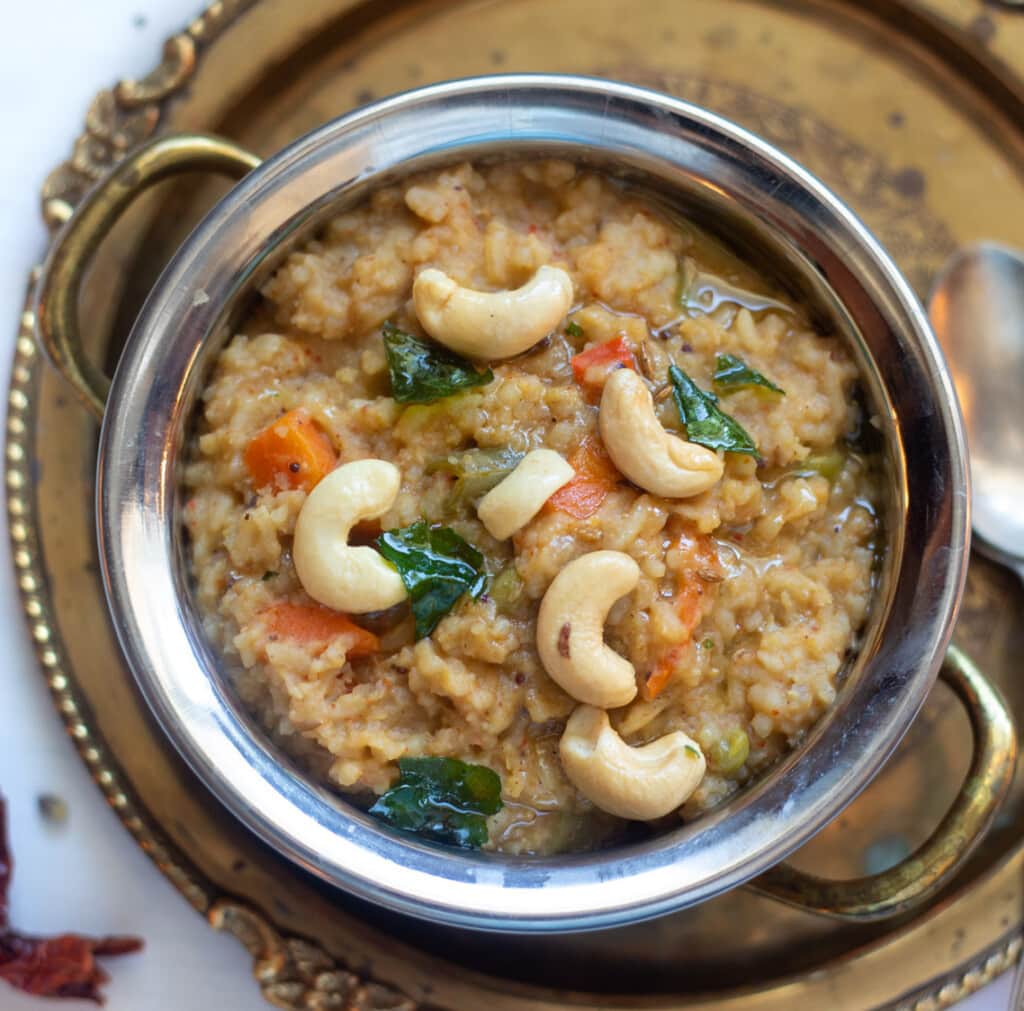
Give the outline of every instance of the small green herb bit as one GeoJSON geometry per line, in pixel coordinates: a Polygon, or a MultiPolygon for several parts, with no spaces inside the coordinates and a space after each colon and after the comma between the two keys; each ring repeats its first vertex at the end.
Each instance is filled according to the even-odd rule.
{"type": "Polygon", "coordinates": [[[716,358],[716,368],[713,378],[713,383],[722,393],[726,393],[749,388],[758,388],[775,395],[784,395],[785,391],[769,380],[761,373],[749,366],[740,358],[731,354],[719,354],[716,358]]]}
{"type": "Polygon", "coordinates": [[[757,448],[753,440],[737,421],[717,407],[717,399],[713,394],[702,391],[685,372],[673,364],[669,369],[669,375],[673,388],[674,398],[689,441],[699,444],[711,449],[757,456],[757,448]]]}
{"type": "Polygon", "coordinates": [[[413,404],[428,404],[452,395],[462,390],[490,383],[495,378],[490,368],[480,373],[466,360],[434,343],[407,333],[387,321],[381,330],[391,379],[393,397],[398,403],[413,404]]]}
{"type": "Polygon", "coordinates": [[[565,334],[570,337],[575,338],[582,337],[584,332],[581,326],[574,321],[570,321],[565,328],[565,334]]]}
{"type": "Polygon", "coordinates": [[[714,771],[724,774],[729,774],[737,771],[746,761],[749,755],[750,746],[747,734],[742,729],[735,729],[730,731],[716,741],[708,754],[709,761],[714,771]]]}
{"type": "Polygon", "coordinates": [[[420,757],[399,759],[400,779],[396,785],[380,796],[369,811],[397,828],[467,849],[480,849],[488,840],[486,817],[502,809],[500,778],[491,769],[449,758],[420,757]]]}
{"type": "Polygon", "coordinates": [[[448,503],[450,508],[457,508],[467,501],[481,496],[493,488],[516,467],[523,457],[522,453],[509,448],[477,448],[454,452],[428,464],[426,469],[428,473],[444,472],[453,474],[457,479],[448,503]]]}
{"type": "Polygon", "coordinates": [[[828,453],[813,455],[804,460],[798,467],[796,472],[797,476],[808,476],[819,475],[825,478],[832,484],[838,479],[846,463],[846,454],[838,450],[834,450],[828,453]]]}
{"type": "Polygon", "coordinates": [[[494,601],[499,612],[505,614],[514,611],[523,597],[524,584],[514,564],[510,564],[498,573],[493,580],[488,594],[494,601]]]}
{"type": "Polygon", "coordinates": [[[408,527],[386,531],[374,542],[377,549],[397,570],[410,597],[417,640],[428,636],[465,592],[476,598],[483,591],[486,581],[483,555],[450,528],[442,526],[431,527],[422,519],[408,527]]]}

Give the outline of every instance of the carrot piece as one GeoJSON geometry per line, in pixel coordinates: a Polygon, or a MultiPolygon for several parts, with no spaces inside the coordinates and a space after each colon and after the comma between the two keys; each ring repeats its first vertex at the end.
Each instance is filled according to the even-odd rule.
{"type": "Polygon", "coordinates": [[[282,415],[255,436],[246,447],[244,461],[255,486],[310,490],[336,465],[337,459],[330,438],[319,429],[306,411],[300,408],[282,415]]]}
{"type": "Polygon", "coordinates": [[[624,337],[620,336],[606,342],[593,346],[573,357],[571,363],[576,381],[582,386],[592,389],[601,389],[612,370],[625,367],[635,370],[636,366],[632,350],[624,337]]]}
{"type": "Polygon", "coordinates": [[[684,567],[679,576],[680,585],[673,603],[683,629],[683,639],[660,655],[648,677],[643,683],[641,694],[647,701],[656,698],[666,687],[688,644],[694,631],[704,615],[704,601],[719,575],[719,565],[717,556],[710,538],[683,529],[676,540],[675,548],[684,551],[687,557],[684,567]]]}
{"type": "Polygon", "coordinates": [[[642,694],[645,699],[650,700],[656,698],[666,686],[687,645],[694,630],[702,617],[702,602],[705,591],[704,582],[697,577],[691,577],[683,586],[677,595],[674,602],[685,634],[684,640],[664,652],[659,658],[650,674],[642,686],[642,694]]]}
{"type": "Polygon", "coordinates": [[[685,571],[698,574],[707,582],[714,582],[721,578],[721,568],[717,552],[710,537],[691,531],[684,527],[677,536],[674,547],[678,550],[684,552],[687,557],[684,567],[685,571]]]}
{"type": "Polygon", "coordinates": [[[569,462],[576,472],[575,476],[548,499],[547,505],[556,510],[567,513],[577,519],[586,519],[598,510],[611,490],[620,482],[621,476],[598,440],[589,437],[571,455],[569,462]]]}
{"type": "Polygon", "coordinates": [[[354,641],[347,651],[347,658],[352,659],[370,656],[379,651],[380,646],[378,637],[350,620],[346,615],[319,605],[306,605],[283,602],[272,606],[261,614],[269,634],[303,644],[323,643],[325,647],[333,639],[342,636],[349,637],[354,641]]]}
{"type": "Polygon", "coordinates": [[[682,653],[682,647],[673,647],[661,655],[647,678],[641,685],[641,695],[645,700],[649,701],[657,698],[668,683],[672,673],[682,653]]]}

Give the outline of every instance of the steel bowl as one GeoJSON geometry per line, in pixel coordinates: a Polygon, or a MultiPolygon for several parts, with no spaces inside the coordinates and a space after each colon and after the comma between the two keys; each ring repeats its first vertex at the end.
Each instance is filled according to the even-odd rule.
{"type": "Polygon", "coordinates": [[[968,558],[969,504],[965,440],[953,387],[918,301],[888,256],[850,210],[812,176],[773,147],[717,115],[656,92],[603,80],[553,75],[508,75],[439,84],[378,102],[319,128],[263,162],[216,137],[164,137],[133,153],[85,199],[55,244],[38,291],[39,340],[103,422],[97,467],[98,539],[110,610],[128,664],[161,726],[199,777],[239,820],[277,850],[334,885],[401,912],[460,926],[501,931],[578,930],[620,924],[698,903],[748,881],[784,900],[837,915],[870,918],[902,911],[939,888],[988,825],[1012,773],[1015,738],[1006,708],[966,659],[952,652],[944,668],[972,714],[977,738],[972,772],[944,824],[912,858],[873,879],[827,883],[777,864],[836,816],[877,773],[916,715],[946,658],[968,558]],[[610,172],[688,214],[770,268],[785,287],[812,305],[823,324],[844,335],[860,367],[869,412],[884,442],[886,550],[873,610],[832,708],[795,751],[747,789],[701,819],[652,839],[593,853],[539,859],[457,851],[397,834],[304,775],[268,739],[238,700],[222,659],[206,639],[193,599],[184,544],[180,477],[184,444],[209,367],[253,291],[285,254],[341,208],[408,173],[459,160],[542,155],[567,157],[610,172]],[[107,397],[107,380],[82,353],[74,313],[81,276],[101,235],[140,190],[166,175],[199,168],[245,175],[196,228],[163,272],[135,323],[107,397]]]}

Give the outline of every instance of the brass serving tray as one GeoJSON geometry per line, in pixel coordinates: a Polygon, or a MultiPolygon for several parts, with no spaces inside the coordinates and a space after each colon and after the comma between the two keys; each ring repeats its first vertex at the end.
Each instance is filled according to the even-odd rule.
{"type": "MultiPolygon", "coordinates": [[[[264,994],[276,1007],[479,1011],[642,1008],[760,1011],[947,1007],[1011,966],[1020,953],[1024,902],[1024,778],[1020,774],[998,823],[954,883],[925,909],[882,925],[841,924],[788,909],[744,890],[645,925],[573,937],[497,938],[416,924],[346,897],[276,856],[225,814],[163,739],[125,671],[107,618],[95,552],[92,503],[96,429],[86,412],[39,359],[28,312],[22,317],[9,396],[6,482],[17,578],[41,665],[61,717],[96,781],[130,832],[199,913],[249,947],[264,994]]],[[[846,198],[883,240],[921,293],[956,245],[984,237],[1024,247],[1024,12],[974,0],[489,0],[223,0],[167,43],[159,66],[142,81],[124,81],[96,97],[70,156],[45,182],[42,213],[51,228],[65,220],[84,191],[132,145],[158,131],[209,129],[264,155],[321,122],[376,97],[429,81],[497,70],[555,70],[593,73],[645,83],[696,101],[743,123],[791,153],[846,198]]],[[[967,720],[941,685],[882,775],[840,818],[796,856],[798,866],[836,877],[851,877],[895,861],[924,839],[955,795],[971,753],[967,720]]],[[[144,197],[106,241],[86,286],[82,313],[93,353],[110,363],[158,269],[223,186],[206,180],[165,186],[144,197]]],[[[1024,723],[1024,685],[1014,661],[1024,653],[1023,589],[1012,574],[974,557],[957,639],[999,685],[1024,723]]]]}

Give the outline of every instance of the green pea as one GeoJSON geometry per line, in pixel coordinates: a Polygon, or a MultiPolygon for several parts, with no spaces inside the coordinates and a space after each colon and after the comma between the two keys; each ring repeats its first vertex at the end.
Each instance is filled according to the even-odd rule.
{"type": "Polygon", "coordinates": [[[714,771],[725,774],[729,774],[738,770],[745,762],[749,754],[749,740],[747,735],[743,730],[733,729],[717,740],[709,751],[708,758],[714,771]]]}
{"type": "Polygon", "coordinates": [[[801,473],[819,474],[833,484],[838,478],[846,464],[846,455],[840,451],[836,450],[828,453],[811,456],[804,461],[801,467],[801,473]]]}
{"type": "Polygon", "coordinates": [[[523,582],[514,565],[509,565],[498,573],[493,580],[488,593],[494,601],[499,612],[504,613],[513,612],[523,595],[523,582]]]}

